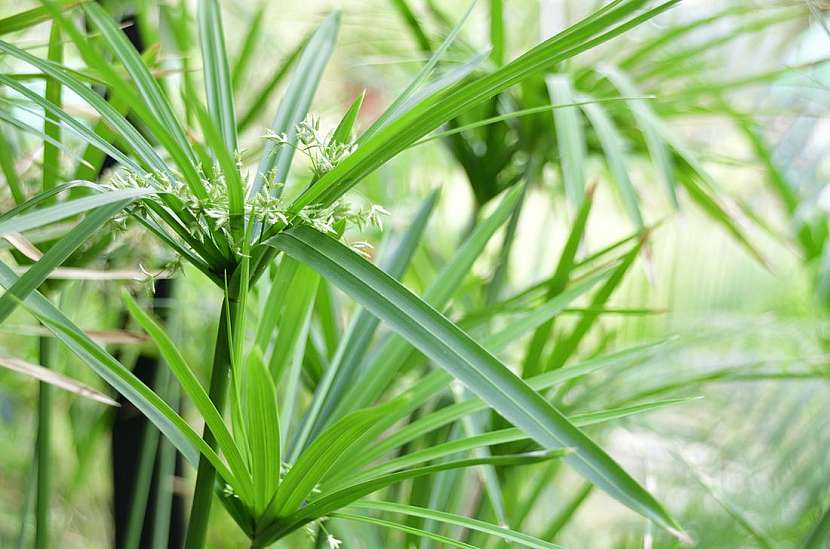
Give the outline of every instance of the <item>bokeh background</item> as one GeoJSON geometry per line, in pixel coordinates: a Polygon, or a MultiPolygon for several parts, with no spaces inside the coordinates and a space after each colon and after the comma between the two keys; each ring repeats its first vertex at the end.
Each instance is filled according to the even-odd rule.
{"type": "MultiPolygon", "coordinates": [[[[673,337],[667,347],[639,368],[598,376],[572,395],[574,406],[594,401],[620,405],[647,394],[700,397],[677,407],[624,420],[591,432],[668,506],[701,547],[761,547],[752,529],[779,547],[797,547],[830,503],[830,385],[830,326],[821,284],[822,258],[805,258],[792,233],[799,218],[823,221],[830,204],[828,181],[828,69],[823,62],[830,54],[830,36],[823,20],[827,6],[818,1],[743,1],[684,0],[679,6],[612,43],[578,57],[576,64],[599,63],[666,27],[720,13],[729,5],[751,6],[743,13],[700,28],[664,46],[656,60],[705,46],[705,54],[676,60],[677,70],[669,77],[643,78],[640,86],[657,112],[665,112],[672,132],[693,152],[729,199],[734,215],[764,259],[764,264],[688,199],[678,213],[667,202],[648,163],[632,158],[632,175],[647,223],[656,223],[650,246],[610,305],[622,311],[606,317],[593,338],[609,349],[640,341],[673,337]],[[756,115],[775,162],[794,189],[799,203],[789,213],[769,183],[769,167],[759,159],[736,124],[717,109],[712,95],[690,93],[697,86],[713,86],[774,71],[781,74],[725,89],[733,106],[756,115]]],[[[330,129],[361,90],[367,93],[359,125],[365,128],[428,58],[416,49],[409,31],[389,3],[380,0],[308,1],[271,3],[240,100],[253,97],[263,76],[332,9],[343,10],[342,31],[312,109],[330,129]]],[[[112,521],[109,420],[94,404],[62,393],[55,396],[56,546],[71,548],[111,547],[112,521]]],[[[386,230],[405,227],[419,203],[433,188],[442,187],[442,199],[428,231],[427,249],[418,253],[408,284],[417,289],[455,247],[471,216],[474,201],[464,175],[438,141],[408,151],[367,179],[350,199],[381,204],[390,211],[386,230]]],[[[37,387],[31,380],[0,369],[0,547],[13,547],[19,535],[21,512],[29,507],[37,387]]],[[[517,290],[544,278],[557,258],[574,214],[563,199],[560,175],[551,167],[530,189],[510,266],[510,286],[517,290]]],[[[642,520],[596,490],[592,492],[556,540],[569,547],[645,547],[673,545],[642,520]]],[[[516,55],[586,13],[594,2],[511,0],[507,2],[508,56],[516,55]]],[[[213,335],[220,294],[198,273],[186,267],[182,275],[192,282],[174,296],[191,312],[174,321],[175,335],[192,364],[209,364],[211,350],[202,343],[213,335]]],[[[630,233],[632,228],[600,157],[592,154],[586,167],[587,180],[598,182],[592,219],[583,246],[587,254],[630,233]]],[[[62,304],[84,328],[107,330],[118,323],[117,283],[73,283],[62,304]]],[[[569,473],[550,487],[528,521],[530,531],[561,509],[583,482],[569,473]]],[[[27,316],[20,312],[0,327],[0,353],[17,356],[36,352],[27,316]]],[[[223,1],[227,45],[233,53],[240,45],[256,6],[255,1],[223,1]]],[[[129,230],[123,246],[155,268],[165,251],[139,230],[129,230]]],[[[210,547],[243,547],[244,540],[224,513],[216,513],[210,547]]],[[[256,149],[278,105],[279,93],[270,98],[241,141],[256,149]]],[[[479,49],[488,44],[486,11],[476,10],[462,32],[465,40],[479,49]]],[[[19,168],[34,170],[35,143],[20,135],[13,140],[19,168]]],[[[62,355],[61,368],[95,386],[101,385],[70,356],[62,355]]],[[[20,39],[32,48],[44,48],[48,29],[36,28],[20,39]]],[[[456,19],[466,10],[466,1],[438,2],[447,15],[456,19]]],[[[481,279],[487,277],[498,250],[495,245],[475,269],[481,279]]],[[[0,18],[28,7],[26,1],[0,4],[0,18]]],[[[190,470],[174,486],[187,494],[193,485],[190,470]]],[[[370,230],[358,237],[379,244],[381,233],[370,230]]],[[[464,62],[463,53],[450,51],[445,62],[464,62]]],[[[418,15],[429,21],[428,7],[415,1],[418,15]]],[[[85,107],[69,98],[67,107],[83,114],[85,107]]],[[[346,539],[345,547],[361,547],[360,539],[346,539]]],[[[113,266],[120,264],[117,249],[110,258],[113,266]]]]}

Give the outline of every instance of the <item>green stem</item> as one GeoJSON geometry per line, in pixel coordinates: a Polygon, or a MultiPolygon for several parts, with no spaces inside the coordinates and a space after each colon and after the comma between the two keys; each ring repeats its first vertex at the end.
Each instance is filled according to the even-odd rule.
{"type": "MultiPolygon", "coordinates": [[[[51,418],[51,385],[40,381],[39,386],[37,435],[37,480],[35,513],[36,517],[35,544],[35,549],[45,549],[49,547],[49,510],[51,490],[51,463],[50,465],[52,423],[51,418]]],[[[52,340],[48,337],[40,337],[39,342],[40,363],[45,367],[50,367],[52,355],[52,340]]]]}
{"type": "MultiPolygon", "coordinates": [[[[237,315],[237,308],[234,300],[224,303],[221,309],[217,334],[209,391],[210,398],[221,414],[226,399],[230,365],[229,334],[234,334],[237,315]]],[[[200,459],[199,463],[188,528],[185,541],[185,549],[202,549],[205,545],[207,528],[213,496],[216,472],[212,465],[206,460],[200,459]]],[[[214,436],[206,426],[203,433],[203,439],[211,448],[216,449],[216,441],[214,436]]]]}
{"type": "MultiPolygon", "coordinates": [[[[157,473],[157,490],[155,504],[155,517],[153,525],[152,547],[166,547],[170,536],[170,527],[173,505],[173,488],[172,484],[175,473],[176,459],[176,449],[167,438],[160,439],[159,462],[157,473]]],[[[179,392],[174,380],[169,381],[167,389],[170,405],[175,409],[179,409],[179,392]]]]}
{"type": "MultiPolygon", "coordinates": [[[[27,527],[35,492],[37,479],[37,460],[33,459],[30,463],[26,483],[24,494],[24,499],[20,514],[18,535],[15,545],[15,549],[23,549],[26,539],[27,527]]],[[[33,448],[33,455],[37,456],[37,440],[33,448]]]]}
{"type": "MultiPolygon", "coordinates": [[[[144,427],[139,454],[137,472],[134,481],[133,497],[130,506],[124,545],[124,549],[138,549],[140,543],[145,522],[145,518],[158,446],[159,444],[160,433],[149,421],[144,427]]],[[[160,363],[153,382],[153,387],[157,393],[164,395],[169,381],[169,371],[160,363]]]]}

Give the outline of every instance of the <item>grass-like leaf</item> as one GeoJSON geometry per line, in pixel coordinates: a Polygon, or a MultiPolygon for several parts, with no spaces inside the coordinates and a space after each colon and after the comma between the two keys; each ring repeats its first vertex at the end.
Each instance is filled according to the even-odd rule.
{"type": "Polygon", "coordinates": [[[646,1],[613,2],[608,9],[597,13],[542,43],[521,56],[486,76],[463,82],[423,99],[368,139],[362,140],[358,149],[296,200],[292,207],[292,212],[298,212],[307,205],[315,203],[328,204],[334,201],[368,174],[392,157],[444,123],[456,117],[464,111],[489,99],[526,78],[546,70],[575,55],[611,39],[631,28],[658,15],[676,4],[678,0],[669,0],[630,20],[629,16],[645,5],[646,1]]]}
{"type": "MultiPolygon", "coordinates": [[[[295,451],[302,449],[309,438],[313,438],[331,419],[333,410],[341,402],[368,350],[373,335],[379,323],[378,319],[362,308],[354,316],[323,378],[315,389],[314,397],[305,418],[303,427],[295,444],[295,451]]],[[[424,202],[406,232],[401,238],[394,252],[382,266],[383,270],[396,279],[400,279],[409,263],[425,231],[427,222],[437,202],[438,194],[433,192],[424,202]]]]}
{"type": "Polygon", "coordinates": [[[251,486],[250,475],[237,446],[218,411],[210,400],[206,392],[174,343],[159,324],[140,308],[128,292],[124,291],[121,296],[131,315],[148,334],[157,346],[166,363],[171,370],[187,396],[191,399],[215,437],[221,450],[228,460],[230,466],[239,482],[241,496],[248,500],[251,495],[251,486]]]}
{"type": "MultiPolygon", "coordinates": [[[[584,171],[586,152],[585,138],[582,121],[579,110],[575,107],[564,107],[553,111],[559,152],[561,156],[560,167],[566,195],[572,204],[574,208],[578,208],[585,192],[585,176],[584,171]]],[[[563,73],[548,77],[547,84],[553,104],[574,104],[574,94],[569,77],[563,73]]]]}
{"type": "MultiPolygon", "coordinates": [[[[0,36],[23,30],[49,20],[51,16],[47,7],[38,7],[1,19],[0,20],[0,36]]],[[[70,9],[80,4],[81,0],[75,0],[71,1],[63,2],[59,6],[64,10],[70,9]]]]}
{"type": "MultiPolygon", "coordinates": [[[[224,463],[218,456],[167,403],[138,379],[132,373],[86,335],[39,293],[33,291],[24,302],[24,306],[48,328],[74,353],[103,379],[141,411],[176,447],[194,467],[198,461],[200,451],[228,481],[233,481],[234,477],[224,463]]],[[[18,280],[12,269],[0,262],[0,284],[8,288],[18,280]]]]}
{"type": "Polygon", "coordinates": [[[448,371],[515,425],[526,432],[544,447],[550,449],[565,447],[575,448],[575,453],[567,459],[580,473],[617,499],[661,526],[681,535],[679,527],[661,505],[600,448],[523,381],[444,317],[385,274],[334,240],[310,228],[301,226],[287,230],[272,239],[270,243],[292,256],[307,263],[394,329],[427,356],[448,371]]]}
{"type": "Polygon", "coordinates": [[[508,542],[515,543],[520,545],[537,549],[556,549],[562,547],[525,534],[477,520],[459,515],[408,505],[391,502],[375,501],[363,501],[350,506],[358,509],[375,510],[391,513],[397,513],[425,518],[474,530],[480,531],[508,542]]]}
{"type": "Polygon", "coordinates": [[[223,28],[219,4],[216,0],[200,0],[198,10],[199,32],[208,109],[214,124],[219,130],[224,141],[225,150],[232,155],[237,153],[236,118],[233,97],[233,86],[225,44],[223,28]]]}
{"type": "Polygon", "coordinates": [[[0,299],[0,323],[6,320],[16,307],[18,303],[39,287],[53,271],[57,268],[91,237],[93,233],[129,204],[130,200],[121,200],[98,207],[68,233],[60,239],[5,292],[0,299]]]}
{"type": "Polygon", "coordinates": [[[545,454],[533,454],[529,455],[513,455],[455,460],[439,464],[416,468],[387,475],[362,483],[353,485],[318,498],[289,516],[266,525],[257,534],[253,540],[252,547],[263,547],[303,526],[319,517],[328,515],[369,494],[396,483],[441,472],[467,468],[482,465],[510,466],[535,464],[549,460],[549,456],[545,454]]]}
{"type": "Polygon", "coordinates": [[[271,376],[266,368],[261,355],[256,348],[248,362],[247,375],[247,388],[245,401],[247,425],[246,435],[248,441],[252,475],[257,481],[254,486],[253,510],[256,515],[263,513],[279,487],[281,462],[279,422],[276,390],[271,376]]]}
{"type": "MultiPolygon", "coordinates": [[[[473,264],[483,251],[495,232],[506,222],[516,207],[523,192],[521,187],[517,186],[506,193],[502,200],[491,214],[479,223],[445,266],[436,276],[434,281],[425,292],[423,298],[426,303],[439,310],[444,308],[470,271],[473,264]]],[[[392,380],[401,366],[412,352],[412,348],[405,339],[398,337],[390,340],[380,348],[362,377],[363,381],[359,387],[353,387],[335,409],[334,416],[340,418],[345,410],[352,410],[372,404],[392,380]]]]}
{"type": "Polygon", "coordinates": [[[21,374],[52,385],[90,400],[111,406],[119,406],[118,402],[107,396],[79,382],[52,370],[39,365],[30,363],[20,359],[11,357],[0,357],[0,366],[21,374]]]}
{"type": "Polygon", "coordinates": [[[340,23],[340,12],[334,12],[324,20],[304,47],[296,63],[291,81],[280,104],[271,128],[275,134],[284,133],[288,139],[288,144],[280,146],[269,143],[266,147],[259,165],[256,178],[250,190],[251,197],[259,191],[267,178],[280,183],[285,183],[294,153],[293,145],[297,142],[296,127],[306,117],[324,70],[332,53],[340,23]]]}
{"type": "Polygon", "coordinates": [[[86,197],[63,202],[27,213],[8,218],[0,223],[0,235],[22,232],[68,218],[84,212],[127,200],[135,199],[153,193],[149,189],[129,189],[125,190],[106,191],[86,197]]]}

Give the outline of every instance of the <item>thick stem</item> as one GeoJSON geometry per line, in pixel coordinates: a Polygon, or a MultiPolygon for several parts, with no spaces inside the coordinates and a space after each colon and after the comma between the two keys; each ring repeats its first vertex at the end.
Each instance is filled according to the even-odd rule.
{"type": "MultiPolygon", "coordinates": [[[[209,390],[210,399],[221,413],[224,408],[229,377],[230,359],[229,334],[234,333],[237,314],[235,301],[224,302],[221,309],[209,390]]],[[[205,459],[200,459],[197,471],[197,475],[188,528],[185,543],[185,549],[202,549],[205,545],[207,529],[213,496],[216,472],[212,465],[205,459]]],[[[214,436],[206,426],[203,433],[203,439],[211,448],[216,449],[216,441],[214,436]]]]}
{"type": "MultiPolygon", "coordinates": [[[[35,549],[45,549],[49,547],[49,511],[51,491],[51,465],[50,461],[52,424],[51,417],[51,385],[40,381],[39,386],[37,435],[37,471],[35,549]]],[[[48,337],[40,337],[39,342],[39,362],[45,367],[50,367],[52,360],[52,340],[48,337]]]]}

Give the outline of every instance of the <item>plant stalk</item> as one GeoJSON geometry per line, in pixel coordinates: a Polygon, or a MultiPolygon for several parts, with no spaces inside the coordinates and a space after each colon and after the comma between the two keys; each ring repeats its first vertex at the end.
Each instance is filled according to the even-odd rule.
{"type": "MultiPolygon", "coordinates": [[[[223,411],[226,398],[231,358],[230,354],[229,335],[234,333],[237,316],[236,296],[223,303],[220,313],[209,391],[209,397],[219,411],[223,411]]],[[[213,497],[216,472],[212,465],[205,459],[200,459],[198,467],[195,487],[185,542],[185,549],[202,549],[205,545],[208,524],[213,497]]],[[[213,433],[205,426],[202,439],[215,450],[217,445],[213,433]]]]}
{"type": "MultiPolygon", "coordinates": [[[[37,476],[35,514],[35,549],[45,549],[49,547],[49,513],[51,490],[51,465],[50,461],[52,421],[51,414],[51,387],[48,383],[39,382],[37,440],[37,476]]],[[[39,342],[39,360],[42,366],[49,368],[51,366],[53,350],[52,341],[49,337],[40,337],[39,342]]]]}
{"type": "MultiPolygon", "coordinates": [[[[149,510],[147,505],[150,494],[154,467],[159,443],[160,433],[151,423],[147,422],[144,426],[139,453],[137,467],[137,473],[134,479],[133,496],[129,511],[123,549],[138,549],[140,544],[145,523],[145,516],[149,510]]],[[[169,370],[162,367],[156,372],[153,387],[158,393],[163,394],[168,384],[169,370]]]]}

